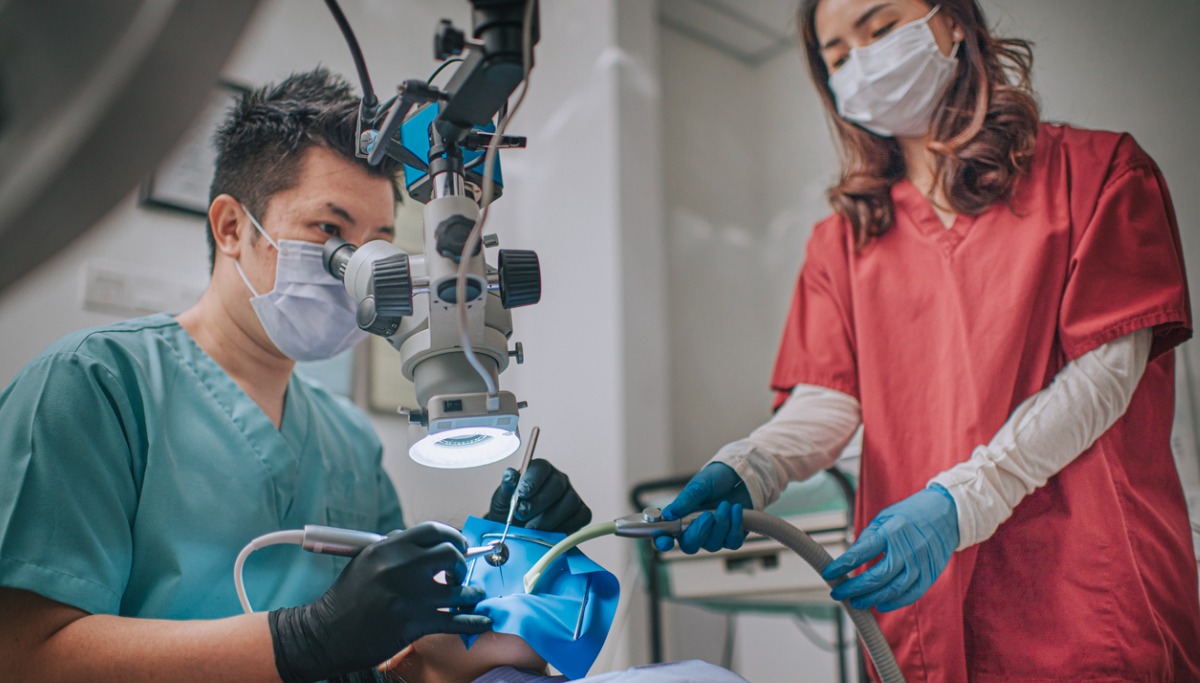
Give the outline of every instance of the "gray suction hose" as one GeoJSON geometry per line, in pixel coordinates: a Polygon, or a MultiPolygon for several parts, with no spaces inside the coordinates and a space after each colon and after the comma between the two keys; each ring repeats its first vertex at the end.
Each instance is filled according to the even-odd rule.
{"type": "MultiPolygon", "coordinates": [[[[761,534],[780,542],[795,552],[820,573],[833,559],[820,544],[812,540],[807,534],[781,519],[759,511],[745,510],[743,520],[745,531],[761,534]]],[[[871,612],[851,607],[847,600],[841,602],[862,639],[869,655],[884,683],[904,683],[905,679],[890,648],[871,612]]],[[[845,579],[840,579],[829,584],[831,588],[845,579]]]]}

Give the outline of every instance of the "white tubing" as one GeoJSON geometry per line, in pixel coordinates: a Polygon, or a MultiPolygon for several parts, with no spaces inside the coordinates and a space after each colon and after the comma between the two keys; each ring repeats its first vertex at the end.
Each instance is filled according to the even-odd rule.
{"type": "Polygon", "coordinates": [[[584,542],[598,537],[616,533],[616,522],[601,522],[583,528],[568,536],[559,542],[537,561],[524,576],[523,582],[527,593],[532,593],[546,568],[557,558],[572,548],[584,542]]]}
{"type": "Polygon", "coordinates": [[[243,578],[243,570],[244,564],[249,555],[254,551],[267,546],[279,544],[288,544],[303,545],[304,530],[286,530],[266,534],[255,538],[241,550],[235,562],[234,569],[234,580],[238,598],[244,612],[249,613],[253,612],[245,590],[243,578]]]}

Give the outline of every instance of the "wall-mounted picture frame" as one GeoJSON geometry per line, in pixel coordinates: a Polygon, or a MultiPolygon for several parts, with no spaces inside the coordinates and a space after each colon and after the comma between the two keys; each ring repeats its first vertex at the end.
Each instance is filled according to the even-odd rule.
{"type": "Polygon", "coordinates": [[[139,205],[161,208],[203,217],[208,213],[208,196],[215,166],[216,150],[213,144],[213,136],[235,99],[250,90],[248,86],[228,81],[220,81],[215,87],[204,108],[191,127],[170,154],[161,161],[141,185],[139,193],[139,205]]]}

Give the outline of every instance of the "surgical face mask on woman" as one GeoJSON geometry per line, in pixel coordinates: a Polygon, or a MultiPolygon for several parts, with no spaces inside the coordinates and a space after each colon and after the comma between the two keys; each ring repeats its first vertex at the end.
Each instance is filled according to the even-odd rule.
{"type": "Polygon", "coordinates": [[[921,137],[929,133],[937,106],[956,72],[958,41],[950,56],[943,56],[928,22],[939,9],[940,5],[935,7],[923,18],[902,26],[870,45],[850,50],[848,59],[829,79],[829,86],[835,96],[838,112],[845,119],[881,136],[921,137]]]}
{"type": "Polygon", "coordinates": [[[322,244],[292,240],[274,241],[244,205],[243,209],[256,229],[278,252],[275,283],[272,291],[260,295],[250,283],[239,262],[235,261],[235,267],[253,296],[250,301],[269,338],[282,353],[297,361],[310,361],[331,358],[362,340],[367,334],[357,326],[354,303],[342,284],[325,271],[322,260],[322,244]]]}

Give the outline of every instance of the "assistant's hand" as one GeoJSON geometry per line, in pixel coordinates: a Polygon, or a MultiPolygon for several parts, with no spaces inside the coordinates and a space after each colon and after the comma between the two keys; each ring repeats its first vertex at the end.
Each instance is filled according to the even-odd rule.
{"type": "Polygon", "coordinates": [[[849,599],[852,607],[863,609],[875,606],[881,611],[890,611],[913,603],[929,589],[946,566],[952,553],[959,545],[959,534],[956,503],[945,489],[935,484],[881,511],[863,531],[858,540],[821,573],[826,580],[835,580],[884,552],[884,557],[869,570],[836,586],[832,592],[833,599],[840,601],[849,599]]]}
{"type": "Polygon", "coordinates": [[[464,577],[467,568],[462,554],[468,543],[455,528],[431,522],[388,534],[386,538],[368,546],[347,565],[327,592],[313,604],[273,611],[269,619],[277,669],[283,681],[315,681],[377,665],[422,636],[433,633],[474,634],[491,630],[491,619],[478,615],[439,611],[439,608],[472,608],[485,597],[482,588],[437,583],[433,577],[441,571],[464,577]]]}
{"type": "MultiPolygon", "coordinates": [[[[729,465],[714,462],[707,465],[693,477],[672,503],[662,510],[664,518],[670,520],[679,519],[694,511],[716,508],[701,514],[688,528],[679,540],[680,550],[692,555],[702,548],[709,551],[716,551],[723,547],[733,549],[739,548],[746,537],[741,516],[744,509],[752,509],[751,498],[740,476],[729,465]]],[[[661,551],[671,550],[675,542],[671,536],[659,536],[654,539],[655,546],[661,551]]]]}
{"type": "Polygon", "coordinates": [[[577,531],[591,521],[592,512],[574,489],[566,475],[544,459],[533,459],[529,464],[523,477],[518,481],[518,470],[509,467],[504,473],[501,482],[493,494],[489,510],[483,517],[488,520],[502,523],[506,521],[514,489],[519,491],[518,502],[513,521],[514,525],[531,529],[567,533],[577,531]]]}

